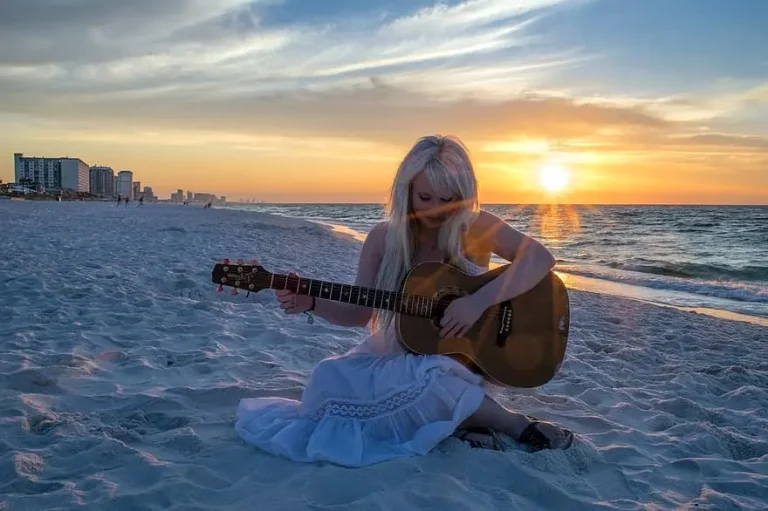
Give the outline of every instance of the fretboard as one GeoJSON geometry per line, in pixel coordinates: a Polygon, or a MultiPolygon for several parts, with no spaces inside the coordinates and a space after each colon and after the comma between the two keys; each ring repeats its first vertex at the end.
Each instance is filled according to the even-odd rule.
{"type": "Polygon", "coordinates": [[[429,318],[437,311],[438,301],[429,297],[405,294],[394,291],[389,291],[347,284],[336,283],[281,274],[273,274],[270,280],[270,288],[278,290],[288,289],[298,294],[308,295],[323,299],[392,311],[403,314],[429,318]]]}

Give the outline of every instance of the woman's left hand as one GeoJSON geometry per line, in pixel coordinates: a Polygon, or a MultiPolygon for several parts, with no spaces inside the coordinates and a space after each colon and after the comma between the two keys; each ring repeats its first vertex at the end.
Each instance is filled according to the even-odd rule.
{"type": "Polygon", "coordinates": [[[484,304],[476,297],[472,295],[467,295],[453,301],[446,309],[440,322],[442,328],[440,332],[440,337],[457,337],[465,335],[469,330],[478,320],[486,308],[484,304]]]}

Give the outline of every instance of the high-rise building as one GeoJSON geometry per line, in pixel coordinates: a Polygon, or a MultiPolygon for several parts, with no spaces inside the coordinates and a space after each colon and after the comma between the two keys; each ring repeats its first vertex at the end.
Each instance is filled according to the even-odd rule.
{"type": "Polygon", "coordinates": [[[132,185],[133,179],[133,172],[129,170],[123,170],[118,172],[117,177],[117,186],[116,193],[124,198],[133,199],[133,189],[132,185]]]}
{"type": "Polygon", "coordinates": [[[156,200],[156,198],[151,187],[149,186],[145,186],[143,190],[143,196],[145,201],[152,202],[156,200]]]}
{"type": "Polygon", "coordinates": [[[113,169],[111,167],[101,166],[92,166],[90,169],[90,193],[94,195],[105,197],[110,197],[115,195],[115,177],[113,169]]]}
{"type": "Polygon", "coordinates": [[[201,193],[199,192],[194,194],[194,201],[197,202],[202,202],[204,203],[213,202],[216,200],[216,196],[213,194],[205,193],[201,193]]]}
{"type": "Polygon", "coordinates": [[[26,157],[21,153],[14,153],[15,180],[18,184],[24,181],[41,190],[62,190],[66,189],[81,192],[88,192],[90,185],[90,167],[79,158],[59,157],[54,158],[40,157],[26,157]]]}
{"type": "Polygon", "coordinates": [[[139,181],[133,181],[132,184],[132,198],[138,200],[141,196],[142,195],[141,188],[141,182],[139,181]]]}

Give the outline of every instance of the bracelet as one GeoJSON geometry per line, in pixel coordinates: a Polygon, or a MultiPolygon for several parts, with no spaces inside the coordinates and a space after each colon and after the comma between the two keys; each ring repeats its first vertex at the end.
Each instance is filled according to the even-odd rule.
{"type": "Polygon", "coordinates": [[[308,315],[307,321],[310,325],[314,323],[314,317],[312,313],[315,309],[316,301],[315,297],[311,297],[313,298],[312,304],[310,308],[303,312],[304,314],[308,315]]]}

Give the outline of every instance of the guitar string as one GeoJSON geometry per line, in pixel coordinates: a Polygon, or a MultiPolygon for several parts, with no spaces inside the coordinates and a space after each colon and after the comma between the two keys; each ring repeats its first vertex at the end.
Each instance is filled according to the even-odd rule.
{"type": "MultiPolygon", "coordinates": [[[[429,300],[442,307],[447,307],[454,300],[437,299],[421,295],[404,294],[398,291],[389,291],[378,289],[374,289],[367,294],[385,293],[386,294],[395,295],[395,303],[399,300],[401,304],[418,299],[429,300]]],[[[258,286],[262,289],[269,289],[272,282],[272,276],[268,277],[260,273],[253,277],[243,271],[243,280],[250,279],[247,283],[252,283],[258,286]]],[[[310,280],[316,283],[321,283],[320,288],[325,284],[332,286],[347,286],[356,287],[360,289],[372,289],[361,286],[355,286],[350,284],[328,283],[324,281],[313,279],[300,279],[297,277],[288,277],[284,275],[274,274],[275,279],[284,279],[290,283],[290,279],[295,279],[297,284],[300,280],[310,280]]],[[[488,315],[494,318],[503,317],[504,311],[500,308],[499,304],[495,304],[490,307],[488,315]]],[[[351,302],[343,302],[343,300],[332,300],[355,305],[368,306],[363,304],[355,304],[351,302]]],[[[232,286],[232,282],[229,287],[238,287],[248,292],[247,287],[237,286],[232,286]]],[[[373,307],[371,308],[390,310],[384,307],[373,307]]],[[[395,312],[403,312],[392,309],[395,312]]],[[[416,315],[421,317],[421,313],[416,315]]],[[[312,286],[310,283],[310,291],[312,286]]],[[[406,305],[406,309],[410,308],[406,305]]]]}

